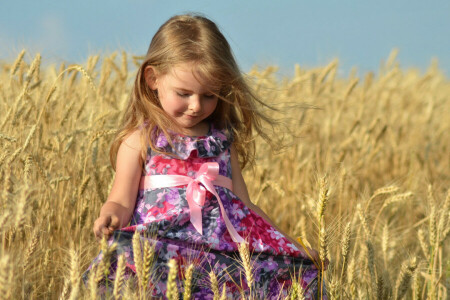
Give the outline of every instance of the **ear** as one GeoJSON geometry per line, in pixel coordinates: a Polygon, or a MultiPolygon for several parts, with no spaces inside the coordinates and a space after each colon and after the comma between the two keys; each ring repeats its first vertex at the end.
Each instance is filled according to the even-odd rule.
{"type": "Polygon", "coordinates": [[[147,85],[153,90],[157,90],[157,72],[154,66],[147,66],[144,71],[144,75],[147,85]]]}

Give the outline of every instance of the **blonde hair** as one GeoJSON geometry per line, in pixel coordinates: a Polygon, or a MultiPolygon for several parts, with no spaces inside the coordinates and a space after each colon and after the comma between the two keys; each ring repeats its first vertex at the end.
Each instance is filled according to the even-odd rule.
{"type": "Polygon", "coordinates": [[[272,120],[257,109],[258,105],[269,107],[260,100],[253,92],[244,78],[236,62],[229,44],[214,22],[200,15],[187,14],[174,16],[164,23],[155,34],[151,42],[145,59],[138,71],[128,105],[123,117],[121,126],[110,150],[110,159],[114,169],[118,150],[120,145],[127,136],[138,128],[142,128],[141,141],[143,145],[142,156],[144,163],[148,144],[155,152],[162,152],[155,145],[155,137],[163,133],[169,142],[172,140],[170,132],[184,132],[167,114],[160,105],[157,95],[148,85],[145,78],[145,68],[151,66],[160,74],[167,74],[174,66],[184,63],[191,63],[195,66],[194,75],[199,76],[219,91],[217,95],[219,99],[216,109],[207,119],[217,128],[225,130],[232,138],[242,167],[249,163],[254,163],[255,144],[253,137],[254,131],[270,143],[270,137],[263,131],[262,121],[273,124],[272,120]],[[147,126],[143,127],[144,122],[147,126]]]}

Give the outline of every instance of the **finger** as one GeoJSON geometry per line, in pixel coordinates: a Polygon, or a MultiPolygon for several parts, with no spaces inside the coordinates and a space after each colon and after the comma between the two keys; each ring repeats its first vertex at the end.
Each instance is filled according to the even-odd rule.
{"type": "Polygon", "coordinates": [[[102,235],[106,237],[107,239],[110,233],[108,228],[104,227],[102,229],[102,235]]]}
{"type": "Polygon", "coordinates": [[[110,220],[109,227],[115,229],[119,228],[120,222],[119,218],[117,216],[113,215],[110,220]]]}
{"type": "Polygon", "coordinates": [[[94,234],[97,240],[101,239],[102,234],[102,230],[103,226],[94,226],[94,234]]]}

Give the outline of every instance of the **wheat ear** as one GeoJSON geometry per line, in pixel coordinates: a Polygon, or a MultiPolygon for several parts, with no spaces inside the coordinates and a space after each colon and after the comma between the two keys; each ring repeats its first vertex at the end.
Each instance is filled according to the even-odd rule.
{"type": "Polygon", "coordinates": [[[213,300],[218,300],[220,296],[219,287],[217,277],[212,269],[210,273],[209,272],[210,284],[211,289],[214,293],[213,300]]]}
{"type": "Polygon", "coordinates": [[[18,56],[14,62],[11,68],[10,73],[10,77],[12,78],[15,74],[19,67],[21,62],[22,62],[25,52],[25,49],[23,49],[19,54],[18,56]]]}
{"type": "Polygon", "coordinates": [[[238,249],[241,259],[245,271],[245,275],[247,282],[247,284],[251,290],[251,288],[254,280],[252,271],[250,255],[248,247],[249,246],[245,243],[239,243],[238,245],[238,249]]]}
{"type": "Polygon", "coordinates": [[[345,227],[342,239],[341,247],[342,261],[342,265],[341,278],[344,279],[346,275],[346,271],[348,263],[348,257],[350,246],[351,228],[351,224],[352,223],[348,222],[345,227]]]}
{"type": "Polygon", "coordinates": [[[169,300],[178,300],[179,298],[178,290],[176,282],[177,272],[178,269],[176,260],[174,259],[170,259],[168,263],[169,271],[167,283],[167,288],[166,295],[168,299],[169,300]]]}
{"type": "Polygon", "coordinates": [[[140,235],[139,231],[136,230],[133,236],[132,242],[133,252],[134,262],[139,283],[139,287],[143,281],[143,263],[142,252],[141,248],[140,235]]]}
{"type": "Polygon", "coordinates": [[[121,295],[121,290],[122,290],[125,278],[124,277],[126,265],[125,257],[123,254],[119,256],[118,260],[116,273],[114,283],[113,294],[115,299],[120,299],[121,295]]]}
{"type": "Polygon", "coordinates": [[[404,263],[401,270],[397,281],[396,288],[396,294],[395,299],[401,299],[405,295],[407,291],[410,286],[410,282],[415,270],[416,270],[417,266],[417,262],[415,257],[411,259],[410,260],[408,264],[404,263]]]}
{"type": "Polygon", "coordinates": [[[28,268],[31,256],[33,255],[36,249],[39,239],[39,231],[37,230],[35,230],[32,235],[31,241],[29,245],[23,261],[23,267],[25,271],[28,268]]]}
{"type": "Polygon", "coordinates": [[[220,300],[226,300],[227,298],[226,289],[226,285],[225,282],[222,286],[222,291],[221,295],[220,300]]]}
{"type": "Polygon", "coordinates": [[[79,292],[80,288],[80,281],[79,262],[78,255],[76,251],[72,249],[70,252],[71,259],[70,274],[71,291],[70,295],[69,300],[74,300],[78,299],[79,292]]]}
{"type": "Polygon", "coordinates": [[[147,289],[150,278],[152,266],[154,261],[155,248],[156,247],[147,240],[144,241],[144,245],[143,262],[143,272],[142,281],[143,279],[142,285],[145,291],[147,289]]]}
{"type": "Polygon", "coordinates": [[[3,254],[0,260],[0,297],[5,297],[2,299],[10,299],[11,297],[12,288],[14,287],[13,282],[13,270],[11,262],[9,257],[7,254],[3,254]]]}
{"type": "Polygon", "coordinates": [[[191,263],[185,271],[184,290],[183,296],[183,300],[187,300],[191,299],[192,287],[192,281],[193,277],[194,265],[192,264],[191,263]]]}

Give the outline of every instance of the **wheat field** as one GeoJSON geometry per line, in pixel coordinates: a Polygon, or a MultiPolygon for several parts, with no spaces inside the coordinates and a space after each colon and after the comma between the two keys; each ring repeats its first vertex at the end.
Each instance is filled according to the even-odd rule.
{"type": "MultiPolygon", "coordinates": [[[[276,115],[291,132],[285,138],[286,146],[283,150],[271,149],[257,137],[256,165],[243,171],[252,201],[263,209],[282,230],[319,250],[321,257],[328,257],[330,264],[324,276],[329,299],[449,299],[450,275],[449,243],[450,185],[450,83],[434,61],[423,75],[417,70],[400,68],[395,48],[377,71],[358,77],[354,71],[346,78],[338,76],[338,60],[331,61],[328,65],[306,69],[296,65],[294,77],[279,79],[276,67],[250,70],[247,75],[255,90],[262,99],[281,109],[276,115]]],[[[109,147],[121,118],[141,58],[122,52],[92,57],[79,64],[42,67],[41,56],[22,51],[14,61],[0,62],[0,257],[0,299],[97,299],[95,284],[85,287],[79,277],[101,248],[108,252],[106,244],[96,243],[91,227],[111,187],[114,174],[109,162],[109,147]]],[[[145,298],[145,286],[134,289],[119,279],[110,298],[145,298]]],[[[216,300],[222,297],[214,274],[209,274],[216,300]]],[[[289,299],[302,299],[301,291],[294,284],[289,299]]],[[[250,282],[251,269],[242,272],[250,282]]],[[[177,274],[173,271],[168,284],[172,284],[177,274]]],[[[174,299],[179,295],[172,290],[170,297],[174,299]]],[[[243,248],[242,259],[245,266],[246,256],[243,248]]],[[[192,288],[186,281],[186,294],[192,288]]],[[[152,250],[144,245],[144,264],[146,251],[152,250]]]]}

